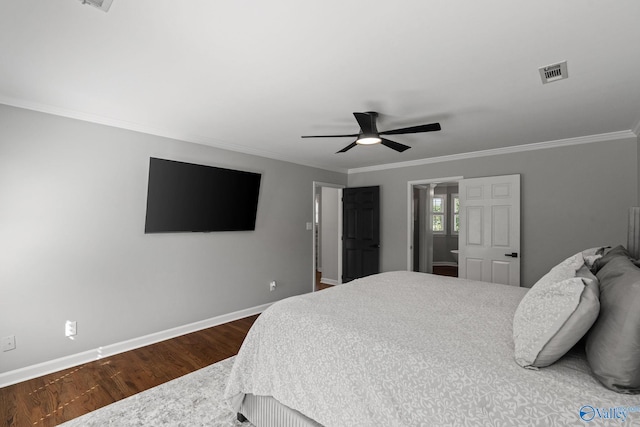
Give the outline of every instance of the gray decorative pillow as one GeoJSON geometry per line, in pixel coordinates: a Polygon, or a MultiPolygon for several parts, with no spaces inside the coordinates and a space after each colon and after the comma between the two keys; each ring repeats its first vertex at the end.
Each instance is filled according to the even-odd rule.
{"type": "Polygon", "coordinates": [[[612,256],[604,266],[598,271],[597,276],[600,281],[600,298],[601,306],[600,315],[587,336],[586,352],[588,361],[596,377],[608,388],[617,392],[631,394],[640,393],[640,268],[636,267],[626,254],[620,253],[616,256],[612,256]]]}
{"type": "Polygon", "coordinates": [[[590,269],[593,268],[594,264],[598,259],[602,258],[605,252],[609,248],[605,247],[595,247],[582,251],[583,256],[585,265],[590,269]]]}
{"type": "Polygon", "coordinates": [[[583,253],[578,253],[556,266],[533,286],[521,301],[514,316],[513,327],[513,335],[515,347],[515,359],[518,364],[526,368],[534,369],[547,366],[555,362],[574,346],[585,334],[593,324],[598,316],[600,306],[598,298],[598,281],[585,267],[583,253]]]}
{"type": "Polygon", "coordinates": [[[620,256],[630,258],[630,254],[624,246],[620,245],[606,251],[603,256],[596,260],[595,261],[592,266],[592,272],[595,274],[602,268],[611,260],[620,256]]]}

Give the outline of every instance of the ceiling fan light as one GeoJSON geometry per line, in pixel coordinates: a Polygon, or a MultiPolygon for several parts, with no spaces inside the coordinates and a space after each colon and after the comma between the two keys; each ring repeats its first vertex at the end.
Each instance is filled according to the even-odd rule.
{"type": "Polygon", "coordinates": [[[356,143],[360,145],[372,145],[377,144],[381,142],[381,138],[374,136],[368,135],[370,136],[364,135],[358,139],[357,138],[356,143]]]}

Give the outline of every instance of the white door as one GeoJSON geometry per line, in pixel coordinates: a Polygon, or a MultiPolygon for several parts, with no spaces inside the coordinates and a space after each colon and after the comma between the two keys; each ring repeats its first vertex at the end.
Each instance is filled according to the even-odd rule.
{"type": "Polygon", "coordinates": [[[520,286],[520,175],[506,175],[502,176],[467,179],[459,181],[459,188],[461,224],[459,236],[459,277],[489,282],[520,286]]]}

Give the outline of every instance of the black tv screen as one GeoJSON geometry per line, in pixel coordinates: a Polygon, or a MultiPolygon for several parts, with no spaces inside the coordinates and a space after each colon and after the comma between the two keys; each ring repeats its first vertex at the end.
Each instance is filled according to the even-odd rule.
{"type": "Polygon", "coordinates": [[[154,158],[150,158],[145,233],[231,231],[254,230],[257,211],[261,174],[154,158]]]}

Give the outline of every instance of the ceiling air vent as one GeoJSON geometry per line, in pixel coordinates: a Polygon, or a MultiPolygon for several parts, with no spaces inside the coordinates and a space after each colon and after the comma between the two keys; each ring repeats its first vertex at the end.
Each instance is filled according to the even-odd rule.
{"type": "Polygon", "coordinates": [[[542,67],[539,68],[540,75],[543,83],[544,84],[568,78],[567,61],[562,62],[542,67]]]}
{"type": "Polygon", "coordinates": [[[95,7],[105,12],[108,12],[113,0],[80,0],[83,4],[87,4],[95,7]]]}

